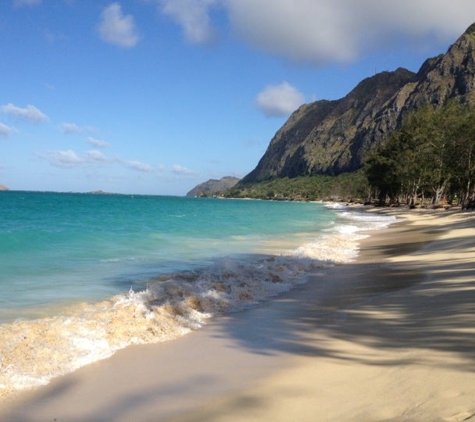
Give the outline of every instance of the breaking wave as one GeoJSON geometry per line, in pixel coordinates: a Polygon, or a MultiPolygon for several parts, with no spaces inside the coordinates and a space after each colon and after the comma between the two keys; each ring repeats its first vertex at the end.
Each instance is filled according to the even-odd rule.
{"type": "Polygon", "coordinates": [[[365,236],[361,230],[385,227],[393,221],[343,212],[343,224],[333,226],[314,241],[276,255],[237,255],[216,259],[212,264],[200,269],[166,274],[144,280],[141,289],[132,290],[97,303],[73,305],[61,315],[33,320],[20,320],[0,326],[0,393],[47,384],[54,377],[68,373],[90,363],[107,358],[119,350],[133,344],[150,344],[177,338],[203,326],[209,318],[242,310],[289,290],[294,286],[305,282],[310,275],[325,280],[325,269],[335,264],[351,262],[358,254],[358,242],[365,236]]]}

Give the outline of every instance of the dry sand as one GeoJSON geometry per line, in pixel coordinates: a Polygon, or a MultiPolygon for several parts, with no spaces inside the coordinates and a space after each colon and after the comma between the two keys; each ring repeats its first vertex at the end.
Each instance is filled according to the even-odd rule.
{"type": "Polygon", "coordinates": [[[201,330],[169,343],[127,348],[109,359],[81,369],[32,392],[22,393],[12,403],[2,403],[0,421],[274,421],[452,421],[475,420],[475,215],[444,211],[399,213],[408,220],[381,231],[362,241],[360,258],[354,263],[329,269],[325,283],[308,283],[276,299],[244,312],[217,319],[201,330]]]}

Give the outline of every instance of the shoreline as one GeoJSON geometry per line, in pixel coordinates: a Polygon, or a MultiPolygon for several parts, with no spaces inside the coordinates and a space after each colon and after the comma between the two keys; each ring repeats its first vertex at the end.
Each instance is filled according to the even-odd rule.
{"type": "Polygon", "coordinates": [[[475,220],[471,214],[439,212],[406,212],[390,209],[382,213],[408,218],[361,240],[360,255],[355,262],[331,268],[326,276],[332,282],[306,284],[254,308],[214,320],[200,330],[172,342],[130,347],[109,358],[52,381],[49,385],[19,395],[9,403],[0,403],[0,419],[12,421],[59,420],[77,421],[226,420],[468,420],[475,415],[475,378],[474,311],[470,310],[469,292],[475,293],[475,281],[470,280],[471,259],[475,257],[474,243],[470,235],[475,220]],[[445,307],[449,307],[448,322],[440,318],[445,307]]]}

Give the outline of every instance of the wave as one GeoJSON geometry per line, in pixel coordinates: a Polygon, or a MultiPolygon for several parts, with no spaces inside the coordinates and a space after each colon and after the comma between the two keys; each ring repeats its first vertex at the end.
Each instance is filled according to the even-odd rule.
{"type": "Polygon", "coordinates": [[[369,228],[381,228],[392,222],[388,220],[366,221],[361,226],[360,215],[344,215],[345,222],[356,221],[354,225],[348,224],[336,225],[313,241],[277,255],[236,255],[217,259],[205,268],[161,275],[142,281],[142,289],[132,290],[97,303],[73,305],[67,314],[33,320],[26,320],[0,325],[0,389],[5,393],[15,390],[34,387],[46,384],[54,377],[68,373],[90,363],[109,357],[119,350],[133,344],[148,344],[175,339],[203,326],[209,318],[242,310],[289,290],[294,286],[305,282],[310,275],[324,277],[326,268],[335,264],[351,262],[358,254],[359,240],[366,236],[360,231],[369,228]]]}

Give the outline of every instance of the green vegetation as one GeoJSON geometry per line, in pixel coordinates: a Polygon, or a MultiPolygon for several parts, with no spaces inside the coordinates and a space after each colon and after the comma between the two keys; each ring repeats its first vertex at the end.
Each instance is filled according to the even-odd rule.
{"type": "Polygon", "coordinates": [[[410,206],[452,204],[475,208],[475,109],[463,104],[453,101],[441,107],[427,105],[410,114],[403,122],[401,127],[367,155],[363,169],[353,173],[344,173],[334,177],[321,175],[290,178],[277,178],[257,183],[240,183],[223,194],[227,197],[271,199],[276,200],[329,200],[371,202],[375,200],[381,205],[406,204],[410,206]]]}
{"type": "Polygon", "coordinates": [[[372,190],[372,195],[377,198],[381,204],[405,203],[411,206],[427,202],[436,205],[443,200],[450,204],[456,202],[461,204],[463,208],[469,206],[474,198],[475,176],[475,120],[474,109],[456,102],[450,102],[442,107],[425,106],[405,119],[400,130],[396,131],[379,147],[370,154],[366,161],[364,170],[372,190]]]}
{"type": "Polygon", "coordinates": [[[262,182],[244,185],[239,184],[225,193],[225,197],[240,198],[269,199],[276,200],[297,200],[301,201],[322,200],[337,200],[350,201],[366,197],[370,191],[365,175],[362,171],[352,173],[345,173],[335,177],[319,175],[313,176],[305,176],[293,178],[278,178],[262,182]]]}

